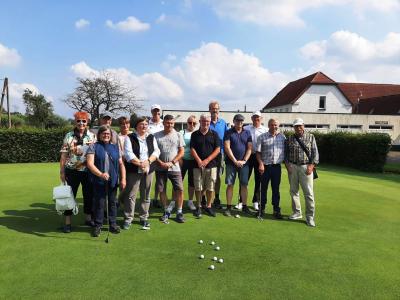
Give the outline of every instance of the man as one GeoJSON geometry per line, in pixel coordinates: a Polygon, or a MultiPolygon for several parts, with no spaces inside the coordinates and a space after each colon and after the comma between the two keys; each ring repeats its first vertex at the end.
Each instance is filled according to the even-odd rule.
{"type": "Polygon", "coordinates": [[[183,185],[179,161],[184,156],[184,141],[182,135],[174,129],[175,121],[173,115],[166,115],[163,120],[164,130],[156,133],[155,137],[160,150],[160,155],[158,159],[157,158],[158,164],[156,171],[156,186],[157,190],[160,194],[160,199],[164,208],[164,213],[160,220],[164,222],[167,222],[170,216],[171,212],[168,208],[166,191],[167,179],[169,179],[173,186],[173,197],[177,207],[176,221],[179,223],[184,223],[185,221],[182,210],[183,200],[183,185]]]}
{"type": "MultiPolygon", "coordinates": [[[[111,112],[106,111],[102,113],[99,120],[99,126],[106,125],[110,126],[111,127],[112,122],[112,118],[113,116],[111,112]]],[[[118,135],[116,131],[112,129],[110,129],[111,131],[111,141],[109,141],[113,144],[118,144],[118,135]]],[[[91,130],[97,137],[98,128],[99,127],[91,129],[91,130]]]]}
{"type": "MultiPolygon", "coordinates": [[[[162,131],[164,128],[163,123],[161,117],[162,109],[161,111],[161,106],[158,104],[153,104],[151,107],[151,114],[152,116],[149,121],[148,128],[148,132],[153,135],[158,132],[162,131]]],[[[152,203],[153,207],[157,208],[161,208],[161,206],[157,199],[158,199],[158,193],[156,185],[155,187],[154,194],[154,198],[152,203]]]]}
{"type": "Polygon", "coordinates": [[[313,170],[315,166],[319,161],[319,155],[314,135],[310,133],[305,132],[304,127],[304,121],[298,117],[293,123],[295,133],[287,139],[285,146],[285,162],[288,173],[290,186],[290,191],[292,202],[292,209],[293,213],[289,217],[290,220],[302,219],[301,207],[299,193],[299,183],[301,187],[305,198],[306,208],[306,222],[308,226],[315,227],[315,205],[313,187],[313,170]]]}
{"type": "Polygon", "coordinates": [[[224,145],[226,161],[226,178],[225,182],[227,186],[226,192],[227,208],[224,212],[225,216],[231,216],[232,201],[233,193],[233,188],[237,173],[239,178],[241,198],[243,202],[242,212],[248,214],[252,214],[247,206],[247,191],[249,167],[248,160],[250,157],[252,149],[252,141],[251,134],[248,130],[244,130],[243,127],[244,117],[240,114],[236,114],[233,119],[234,127],[227,131],[224,137],[224,145]]]}
{"type": "Polygon", "coordinates": [[[258,164],[258,171],[261,176],[261,204],[259,216],[264,217],[265,215],[265,210],[267,199],[267,192],[269,181],[271,181],[272,196],[273,214],[274,218],[279,219],[283,219],[280,210],[280,195],[279,188],[281,180],[281,163],[283,162],[284,158],[285,141],[286,139],[284,135],[278,132],[279,126],[278,120],[273,119],[268,120],[268,132],[262,134],[257,138],[256,149],[257,152],[256,157],[258,164]]]}
{"type": "Polygon", "coordinates": [[[214,207],[218,209],[222,209],[220,198],[219,196],[221,181],[220,177],[222,176],[224,169],[224,136],[227,130],[228,130],[228,126],[226,122],[221,118],[219,118],[220,105],[219,105],[218,101],[214,100],[209,103],[209,111],[211,115],[211,120],[210,129],[216,132],[218,135],[220,143],[220,154],[217,158],[218,163],[217,166],[218,167],[217,172],[217,178],[215,186],[215,194],[214,207]]]}
{"type": "MultiPolygon", "coordinates": [[[[260,200],[259,197],[261,182],[261,176],[258,170],[258,162],[256,157],[257,147],[257,140],[259,136],[268,131],[266,127],[262,125],[262,115],[260,111],[255,111],[252,115],[251,120],[252,118],[252,124],[243,127],[245,130],[249,130],[251,134],[252,138],[253,146],[252,153],[249,159],[249,179],[254,169],[254,181],[255,179],[254,191],[252,200],[254,209],[257,210],[259,209],[258,205],[260,200]]],[[[238,205],[238,209],[241,209],[242,202],[240,198],[240,202],[238,205]]]]}
{"type": "Polygon", "coordinates": [[[201,216],[201,206],[202,192],[205,191],[207,199],[205,210],[208,215],[215,217],[216,215],[212,208],[215,184],[217,179],[217,166],[218,164],[217,157],[220,153],[220,142],[217,133],[211,130],[210,131],[211,114],[202,114],[200,117],[200,129],[191,134],[190,146],[192,155],[195,160],[197,165],[193,170],[194,184],[197,203],[197,208],[193,213],[195,217],[200,218],[201,216]]]}

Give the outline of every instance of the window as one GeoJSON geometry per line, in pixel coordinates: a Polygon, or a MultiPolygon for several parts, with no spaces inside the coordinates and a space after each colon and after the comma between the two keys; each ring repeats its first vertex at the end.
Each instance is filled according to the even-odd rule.
{"type": "Polygon", "coordinates": [[[393,130],[393,126],[391,125],[369,125],[369,129],[376,130],[393,130]]]}
{"type": "Polygon", "coordinates": [[[337,129],[360,129],[360,130],[362,129],[362,125],[337,125],[337,129]]]}
{"type": "Polygon", "coordinates": [[[305,128],[322,129],[329,129],[330,126],[327,124],[307,124],[306,123],[305,128]]]}
{"type": "Polygon", "coordinates": [[[326,96],[320,96],[319,101],[319,110],[325,110],[326,108],[326,96]]]}

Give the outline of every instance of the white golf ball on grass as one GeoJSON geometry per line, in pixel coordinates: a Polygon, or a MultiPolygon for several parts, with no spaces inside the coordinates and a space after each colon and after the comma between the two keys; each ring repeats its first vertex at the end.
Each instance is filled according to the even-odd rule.
{"type": "Polygon", "coordinates": [[[215,266],[214,265],[210,265],[209,269],[212,270],[216,269],[215,268],[215,266]]]}
{"type": "Polygon", "coordinates": [[[211,260],[216,261],[219,259],[217,257],[212,257],[214,258],[211,260]]]}
{"type": "Polygon", "coordinates": [[[205,256],[202,254],[198,257],[201,259],[204,259],[205,256]]]}
{"type": "Polygon", "coordinates": [[[217,245],[215,248],[216,251],[219,251],[220,249],[219,245],[218,247],[217,245]]]}
{"type": "Polygon", "coordinates": [[[199,240],[198,244],[199,242],[199,244],[203,244],[203,240],[199,240]]]}
{"type": "Polygon", "coordinates": [[[219,263],[223,263],[224,261],[221,257],[218,261],[219,263]]]}
{"type": "Polygon", "coordinates": [[[216,242],[212,241],[211,240],[210,245],[215,245],[215,243],[216,242]]]}

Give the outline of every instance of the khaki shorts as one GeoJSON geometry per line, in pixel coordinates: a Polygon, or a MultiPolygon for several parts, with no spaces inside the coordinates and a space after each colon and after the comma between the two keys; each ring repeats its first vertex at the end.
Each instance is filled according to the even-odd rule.
{"type": "Polygon", "coordinates": [[[215,184],[217,177],[217,167],[213,167],[215,168],[206,168],[202,169],[198,168],[194,168],[193,171],[194,183],[195,191],[201,191],[205,190],[208,191],[214,191],[215,184]]]}

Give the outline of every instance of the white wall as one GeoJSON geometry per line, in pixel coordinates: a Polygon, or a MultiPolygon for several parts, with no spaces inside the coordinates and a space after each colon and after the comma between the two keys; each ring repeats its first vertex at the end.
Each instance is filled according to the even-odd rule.
{"type": "Polygon", "coordinates": [[[330,113],[352,113],[352,107],[349,102],[338,89],[335,85],[311,85],[307,91],[292,105],[291,112],[307,112],[330,113]],[[326,96],[326,110],[319,110],[319,104],[320,96],[326,96]]]}

